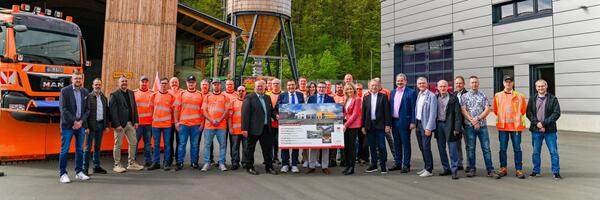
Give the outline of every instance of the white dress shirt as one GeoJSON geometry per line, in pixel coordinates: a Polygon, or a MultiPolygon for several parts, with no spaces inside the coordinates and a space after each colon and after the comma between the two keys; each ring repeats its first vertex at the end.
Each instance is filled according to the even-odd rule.
{"type": "Polygon", "coordinates": [[[417,101],[416,110],[416,118],[417,120],[421,120],[422,116],[422,112],[425,101],[425,92],[419,92],[417,101]]]}
{"type": "Polygon", "coordinates": [[[371,120],[376,120],[376,113],[377,99],[378,93],[371,93],[371,120]]]}
{"type": "Polygon", "coordinates": [[[102,121],[104,116],[103,115],[103,105],[102,100],[100,95],[96,95],[96,121],[102,121]]]}

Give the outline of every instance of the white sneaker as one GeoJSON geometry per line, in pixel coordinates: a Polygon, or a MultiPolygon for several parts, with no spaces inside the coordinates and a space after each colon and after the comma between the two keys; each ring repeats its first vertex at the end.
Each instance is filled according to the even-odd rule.
{"type": "Polygon", "coordinates": [[[219,169],[222,171],[227,171],[228,170],[224,164],[219,164],[219,169]]]}
{"type": "Polygon", "coordinates": [[[113,171],[117,173],[121,173],[126,172],[126,169],[121,166],[122,165],[118,165],[113,167],[113,171]]]}
{"type": "Polygon", "coordinates": [[[421,171],[417,172],[417,175],[420,175],[427,171],[428,170],[422,169],[421,171]]]}
{"type": "Polygon", "coordinates": [[[84,180],[88,180],[91,178],[87,176],[82,172],[78,172],[80,173],[77,173],[75,177],[77,178],[75,179],[86,181],[84,180]]]}
{"type": "Polygon", "coordinates": [[[280,173],[287,173],[289,170],[289,166],[288,165],[284,165],[284,167],[283,165],[280,171],[282,172],[280,173]]]}
{"type": "Polygon", "coordinates": [[[70,183],[71,181],[67,174],[62,174],[64,175],[61,175],[59,180],[61,184],[62,183],[70,183]]]}
{"type": "Polygon", "coordinates": [[[202,168],[201,171],[205,172],[208,171],[209,167],[210,169],[210,164],[206,163],[205,163],[202,168]]]}
{"type": "Polygon", "coordinates": [[[299,173],[300,171],[298,167],[296,166],[292,166],[292,170],[290,170],[294,173],[299,173]]]}
{"type": "Polygon", "coordinates": [[[133,170],[138,171],[143,169],[144,167],[135,162],[133,162],[129,164],[127,168],[127,170],[133,170]]]}
{"type": "Polygon", "coordinates": [[[321,164],[319,162],[315,162],[317,163],[315,164],[316,168],[321,168],[321,164]]]}
{"type": "Polygon", "coordinates": [[[303,163],[302,167],[304,168],[308,168],[308,164],[309,166],[308,161],[307,161],[303,163]]]}
{"type": "Polygon", "coordinates": [[[434,175],[428,171],[426,171],[424,172],[418,176],[422,177],[430,177],[434,175]]]}

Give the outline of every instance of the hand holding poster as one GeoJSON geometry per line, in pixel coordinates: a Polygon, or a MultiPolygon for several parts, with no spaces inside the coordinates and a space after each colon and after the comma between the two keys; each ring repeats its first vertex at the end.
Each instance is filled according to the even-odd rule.
{"type": "Polygon", "coordinates": [[[342,106],[334,103],[326,103],[324,104],[281,104],[279,108],[279,137],[278,141],[280,149],[303,148],[344,148],[343,117],[342,106]]]}

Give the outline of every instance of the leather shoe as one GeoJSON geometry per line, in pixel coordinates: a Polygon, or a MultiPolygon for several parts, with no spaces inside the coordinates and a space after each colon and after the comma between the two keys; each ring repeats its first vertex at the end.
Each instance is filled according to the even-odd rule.
{"type": "Polygon", "coordinates": [[[411,170],[407,167],[406,167],[402,168],[403,169],[399,172],[403,173],[407,173],[411,170]]]}
{"type": "Polygon", "coordinates": [[[106,174],[107,172],[106,170],[100,167],[97,167],[93,168],[93,173],[96,174],[106,174]]]}
{"type": "Polygon", "coordinates": [[[402,168],[403,167],[399,166],[394,165],[393,167],[389,169],[389,171],[393,171],[402,170],[402,168]]]}
{"type": "Polygon", "coordinates": [[[322,169],[322,172],[327,175],[330,175],[331,173],[331,171],[329,169],[325,168],[326,169],[322,169]]]}
{"type": "Polygon", "coordinates": [[[439,173],[439,176],[446,176],[452,174],[450,171],[443,171],[445,172],[439,173]]]}
{"type": "Polygon", "coordinates": [[[234,170],[238,170],[240,166],[238,165],[233,165],[231,169],[234,170]]]}
{"type": "Polygon", "coordinates": [[[278,173],[275,169],[271,168],[269,168],[265,170],[267,174],[277,175],[278,173]]]}
{"type": "Polygon", "coordinates": [[[308,174],[313,173],[317,170],[313,168],[309,169],[306,173],[308,174]]]}
{"type": "Polygon", "coordinates": [[[255,175],[259,175],[259,171],[258,173],[254,168],[248,168],[247,171],[249,174],[255,175]]]}
{"type": "Polygon", "coordinates": [[[354,168],[353,167],[348,169],[346,169],[348,170],[343,173],[345,175],[349,175],[354,174],[354,168]]]}

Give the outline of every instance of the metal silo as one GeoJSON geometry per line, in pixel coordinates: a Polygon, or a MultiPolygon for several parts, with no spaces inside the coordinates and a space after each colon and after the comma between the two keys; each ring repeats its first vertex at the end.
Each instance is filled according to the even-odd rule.
{"type": "Polygon", "coordinates": [[[244,70],[249,57],[254,60],[254,69],[260,73],[254,73],[254,75],[262,75],[262,62],[264,58],[268,64],[270,60],[281,60],[281,55],[270,56],[266,54],[278,36],[282,38],[289,62],[292,69],[292,76],[296,79],[298,78],[297,65],[291,20],[291,0],[227,0],[226,12],[231,23],[243,29],[241,37],[245,44],[244,53],[244,60],[242,64],[240,77],[244,70]]]}

